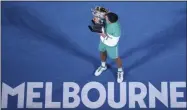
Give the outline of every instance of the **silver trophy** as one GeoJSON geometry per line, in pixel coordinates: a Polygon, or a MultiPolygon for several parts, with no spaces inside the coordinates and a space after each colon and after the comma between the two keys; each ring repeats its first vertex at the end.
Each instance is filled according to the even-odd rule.
{"type": "Polygon", "coordinates": [[[93,15],[92,24],[88,26],[91,31],[93,32],[102,33],[102,27],[105,27],[105,21],[104,23],[105,17],[105,16],[109,11],[109,10],[103,7],[97,6],[93,9],[91,9],[92,15],[93,15]],[[96,20],[93,20],[94,19],[96,20]]]}

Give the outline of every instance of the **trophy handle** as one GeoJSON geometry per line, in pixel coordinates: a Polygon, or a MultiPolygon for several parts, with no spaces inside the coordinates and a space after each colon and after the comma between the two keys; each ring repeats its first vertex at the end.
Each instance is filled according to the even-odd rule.
{"type": "Polygon", "coordinates": [[[93,10],[95,9],[91,8],[91,12],[95,11],[93,10]]]}

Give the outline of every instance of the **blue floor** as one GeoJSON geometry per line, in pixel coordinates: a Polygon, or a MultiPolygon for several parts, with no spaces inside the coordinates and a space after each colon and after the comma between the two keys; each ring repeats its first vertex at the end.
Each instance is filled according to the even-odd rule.
{"type": "MultiPolygon", "coordinates": [[[[119,15],[119,21],[121,25],[122,33],[119,46],[119,53],[122,59],[125,72],[125,81],[129,82],[133,81],[140,82],[151,82],[157,87],[164,81],[186,81],[186,6],[185,2],[2,2],[1,8],[2,14],[2,30],[1,46],[2,58],[2,82],[14,87],[24,82],[53,82],[55,94],[54,97],[54,101],[60,101],[62,94],[61,90],[63,82],[75,82],[81,85],[83,85],[91,81],[97,81],[101,83],[107,88],[106,82],[116,82],[116,65],[112,60],[108,59],[111,68],[106,71],[105,73],[98,77],[93,77],[93,71],[100,65],[99,52],[98,50],[99,38],[98,34],[89,32],[88,27],[92,18],[90,9],[98,5],[101,5],[108,8],[119,15]]],[[[17,104],[13,102],[9,105],[10,110],[14,110],[17,104]]],[[[99,109],[101,110],[105,109],[107,110],[112,109],[106,104],[99,109]]],[[[85,109],[85,107],[82,103],[77,109],[85,109]]],[[[90,97],[94,99],[94,93],[90,93],[90,97]]],[[[159,107],[164,108],[162,104],[159,107]]]]}

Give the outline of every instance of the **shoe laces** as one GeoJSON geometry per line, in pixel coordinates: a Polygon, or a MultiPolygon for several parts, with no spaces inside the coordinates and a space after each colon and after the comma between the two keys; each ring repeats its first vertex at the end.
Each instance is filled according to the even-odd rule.
{"type": "Polygon", "coordinates": [[[118,71],[118,78],[121,78],[122,76],[121,72],[122,74],[121,70],[119,73],[118,71]]]}
{"type": "Polygon", "coordinates": [[[102,70],[102,69],[106,67],[100,66],[98,70],[98,72],[102,70]]]}

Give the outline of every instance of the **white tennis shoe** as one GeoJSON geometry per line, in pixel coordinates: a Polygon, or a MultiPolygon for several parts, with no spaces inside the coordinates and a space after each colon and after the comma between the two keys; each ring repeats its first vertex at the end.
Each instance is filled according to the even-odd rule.
{"type": "Polygon", "coordinates": [[[107,66],[103,67],[104,66],[102,66],[98,67],[99,68],[95,71],[94,75],[96,76],[99,76],[101,73],[107,69],[107,66]]]}
{"type": "Polygon", "coordinates": [[[122,71],[118,71],[117,76],[117,82],[119,83],[123,82],[123,76],[124,72],[122,71]]]}

